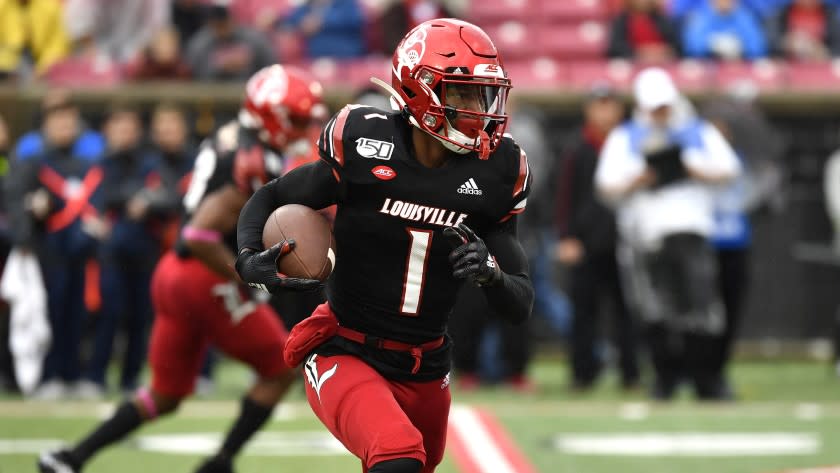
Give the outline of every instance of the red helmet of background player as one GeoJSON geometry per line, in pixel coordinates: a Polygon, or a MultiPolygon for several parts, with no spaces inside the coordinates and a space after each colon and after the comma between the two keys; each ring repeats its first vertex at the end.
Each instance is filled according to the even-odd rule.
{"type": "Polygon", "coordinates": [[[284,150],[288,144],[308,137],[309,128],[313,123],[326,118],[327,109],[322,100],[323,89],[320,83],[303,70],[290,66],[272,65],[259,70],[247,81],[244,102],[239,118],[241,125],[256,130],[261,141],[267,145],[280,151],[284,150]]]}
{"type": "Polygon", "coordinates": [[[505,108],[508,92],[511,86],[498,51],[486,33],[475,25],[457,19],[433,19],[425,22],[412,29],[398,45],[393,57],[392,86],[397,95],[396,100],[409,115],[412,124],[433,135],[452,151],[464,154],[475,150],[483,160],[497,147],[505,130],[508,118],[505,108]]]}

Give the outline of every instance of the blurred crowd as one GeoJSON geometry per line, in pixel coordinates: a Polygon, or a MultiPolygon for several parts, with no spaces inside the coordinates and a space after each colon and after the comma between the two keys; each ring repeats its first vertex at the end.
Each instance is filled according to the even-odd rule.
{"type": "Polygon", "coordinates": [[[140,80],[171,80],[230,81],[243,80],[262,67],[276,62],[293,63],[321,57],[350,59],[391,52],[405,31],[427,19],[454,14],[442,2],[423,0],[388,1],[326,0],[295,1],[255,0],[3,0],[0,4],[0,75],[21,81],[38,80],[95,84],[140,80]]]}
{"type": "Polygon", "coordinates": [[[628,0],[612,21],[610,35],[609,56],[648,61],[659,61],[680,57],[728,60],[750,60],[772,56],[798,61],[816,61],[828,59],[840,55],[840,17],[837,10],[840,3],[832,0],[628,0]]]}
{"type": "MultiPolygon", "coordinates": [[[[506,52],[505,40],[520,44],[527,55],[541,48],[544,34],[531,46],[525,38],[530,23],[542,20],[515,13],[524,9],[534,11],[542,8],[526,2],[455,0],[1,0],[0,11],[0,76],[21,82],[40,80],[55,84],[88,85],[150,80],[180,80],[219,81],[242,80],[263,66],[276,62],[302,63],[322,57],[346,61],[388,57],[404,31],[431,17],[458,16],[502,35],[502,52],[506,52]]],[[[557,27],[546,25],[557,41],[576,43],[546,48],[549,57],[556,48],[560,60],[579,56],[590,40],[601,35],[590,24],[609,30],[605,42],[595,41],[594,57],[624,58],[647,62],[659,62],[682,58],[741,60],[775,57],[799,61],[821,61],[840,55],[840,3],[836,0],[605,0],[587,3],[592,11],[556,17],[557,27]],[[565,26],[574,26],[582,36],[564,36],[565,26]]],[[[507,59],[515,61],[520,54],[512,49],[507,59]]]]}

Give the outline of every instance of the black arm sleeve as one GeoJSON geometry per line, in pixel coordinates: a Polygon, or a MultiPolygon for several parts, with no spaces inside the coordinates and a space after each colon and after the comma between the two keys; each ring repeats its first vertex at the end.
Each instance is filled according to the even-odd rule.
{"type": "Polygon", "coordinates": [[[531,313],[534,301],[534,290],[528,274],[528,268],[527,257],[516,236],[516,216],[504,224],[504,226],[486,236],[485,242],[491,255],[495,257],[502,271],[502,278],[498,284],[482,288],[490,306],[501,316],[512,323],[521,323],[528,319],[531,313]]]}
{"type": "Polygon", "coordinates": [[[332,172],[332,168],[325,162],[320,160],[295,169],[283,176],[271,181],[257,191],[247,202],[240,214],[237,226],[237,240],[240,253],[245,248],[257,250],[262,250],[262,232],[266,221],[273,211],[278,207],[289,204],[302,204],[317,210],[327,207],[337,202],[339,193],[339,184],[332,172]]]}
{"type": "Polygon", "coordinates": [[[37,179],[37,175],[39,163],[36,159],[32,158],[24,161],[17,160],[12,161],[9,173],[5,181],[5,195],[8,208],[10,233],[13,245],[32,246],[34,238],[38,232],[39,225],[26,206],[26,198],[28,194],[36,190],[39,186],[37,179]]]}

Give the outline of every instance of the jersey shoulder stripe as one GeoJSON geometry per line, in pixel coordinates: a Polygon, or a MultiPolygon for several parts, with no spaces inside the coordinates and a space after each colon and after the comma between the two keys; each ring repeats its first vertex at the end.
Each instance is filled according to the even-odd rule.
{"type": "Polygon", "coordinates": [[[526,191],[528,187],[530,178],[530,170],[527,158],[527,155],[523,149],[519,147],[519,167],[518,176],[513,189],[513,197],[516,197],[526,191]]]}
{"type": "Polygon", "coordinates": [[[499,222],[504,222],[525,211],[527,203],[527,198],[530,192],[532,177],[526,151],[520,147],[511,136],[506,134],[499,148],[505,162],[506,171],[511,199],[508,209],[504,215],[500,218],[499,222]]]}
{"type": "Polygon", "coordinates": [[[344,107],[330,119],[324,127],[320,136],[318,145],[321,156],[326,160],[335,162],[340,167],[344,165],[345,156],[342,139],[349,114],[352,109],[350,105],[344,107]]]}

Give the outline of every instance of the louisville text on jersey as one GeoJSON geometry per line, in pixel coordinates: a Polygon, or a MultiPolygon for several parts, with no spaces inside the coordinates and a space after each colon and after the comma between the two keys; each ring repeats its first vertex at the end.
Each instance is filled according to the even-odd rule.
{"type": "Polygon", "coordinates": [[[379,212],[408,220],[442,226],[455,226],[460,224],[467,218],[468,214],[446,209],[434,207],[408,202],[386,198],[379,212]]]}

